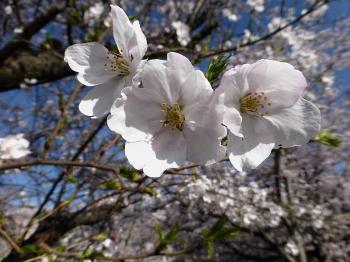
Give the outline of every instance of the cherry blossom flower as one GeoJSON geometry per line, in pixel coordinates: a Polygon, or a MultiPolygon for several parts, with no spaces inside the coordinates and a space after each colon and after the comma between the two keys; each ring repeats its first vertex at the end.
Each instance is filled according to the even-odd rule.
{"type": "Polygon", "coordinates": [[[187,46],[187,45],[191,40],[190,34],[190,30],[189,26],[181,21],[175,21],[172,23],[172,27],[176,30],[177,38],[179,42],[182,46],[187,46]]]}
{"type": "Polygon", "coordinates": [[[248,0],[247,3],[249,6],[253,7],[253,9],[257,12],[263,12],[265,8],[264,5],[264,0],[248,0]]]}
{"type": "Polygon", "coordinates": [[[270,154],[273,148],[284,147],[286,148],[306,144],[310,138],[318,133],[320,128],[320,111],[316,106],[302,97],[307,83],[302,73],[289,64],[271,60],[261,60],[253,64],[247,64],[231,69],[225,73],[217,91],[224,94],[224,100],[225,110],[223,124],[229,129],[227,151],[231,162],[236,169],[240,171],[251,168],[255,168],[263,162],[270,154]]]}
{"type": "Polygon", "coordinates": [[[29,145],[30,145],[29,141],[25,139],[23,134],[21,132],[20,134],[12,135],[0,138],[0,160],[19,159],[24,157],[30,154],[31,152],[29,149],[29,145]]]}
{"type": "Polygon", "coordinates": [[[83,84],[87,86],[96,86],[84,97],[79,106],[80,111],[87,116],[96,117],[100,117],[109,112],[112,104],[120,95],[121,90],[132,83],[134,77],[141,69],[144,62],[142,59],[147,49],[147,40],[141,29],[138,21],[130,22],[128,17],[124,11],[119,7],[115,5],[111,5],[112,12],[113,30],[114,38],[118,48],[119,52],[108,51],[103,45],[93,42],[73,45],[67,48],[65,52],[65,60],[74,71],[78,72],[77,78],[83,84]]]}
{"type": "Polygon", "coordinates": [[[84,19],[86,23],[91,24],[89,23],[93,24],[94,20],[100,19],[102,15],[105,10],[104,6],[102,2],[98,2],[93,5],[89,7],[89,8],[84,14],[84,19]]]}
{"type": "Polygon", "coordinates": [[[178,167],[188,161],[205,165],[211,164],[222,158],[225,152],[224,147],[219,143],[226,133],[225,128],[221,125],[223,109],[223,104],[218,103],[213,91],[208,81],[200,70],[195,70],[187,58],[177,53],[168,53],[167,61],[157,60],[152,60],[147,63],[141,73],[142,88],[129,87],[122,90],[122,97],[115,102],[111,110],[111,114],[108,119],[108,125],[110,129],[122,135],[127,142],[125,146],[125,154],[131,164],[137,169],[143,169],[145,174],[151,177],[159,177],[166,169],[178,167]]]}

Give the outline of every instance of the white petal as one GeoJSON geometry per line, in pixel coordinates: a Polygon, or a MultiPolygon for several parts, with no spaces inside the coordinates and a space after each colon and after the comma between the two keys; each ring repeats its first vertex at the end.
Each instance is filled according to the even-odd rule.
{"type": "Polygon", "coordinates": [[[177,131],[165,130],[164,132],[160,132],[154,139],[152,142],[143,141],[133,142],[127,142],[125,146],[125,153],[131,165],[137,169],[143,169],[146,176],[153,177],[160,177],[166,169],[179,167],[181,165],[185,162],[186,152],[186,145],[181,133],[177,131]]]}
{"type": "Polygon", "coordinates": [[[116,76],[116,74],[115,73],[111,73],[107,71],[102,66],[100,67],[94,67],[86,69],[84,72],[79,72],[77,76],[77,79],[84,85],[89,86],[93,86],[102,84],[108,81],[112,81],[110,80],[116,76]]]}
{"type": "Polygon", "coordinates": [[[124,86],[124,80],[119,80],[113,79],[113,80],[95,87],[90,91],[87,94],[82,100],[79,105],[79,110],[84,114],[91,117],[101,117],[106,114],[109,113],[113,103],[120,95],[121,91],[124,86]]]}
{"type": "Polygon", "coordinates": [[[166,65],[168,69],[169,73],[169,80],[171,83],[172,89],[176,89],[177,90],[181,89],[182,85],[191,73],[195,70],[188,58],[178,53],[172,52],[171,52],[167,54],[167,60],[166,65]]]}
{"type": "Polygon", "coordinates": [[[134,168],[139,170],[143,168],[148,161],[148,156],[152,153],[150,149],[151,147],[149,143],[144,141],[140,141],[138,142],[126,142],[125,145],[125,154],[129,162],[134,168]]]}
{"type": "Polygon", "coordinates": [[[197,164],[208,165],[216,162],[223,158],[225,154],[225,148],[221,144],[221,140],[226,134],[226,128],[222,124],[222,119],[224,108],[222,101],[219,100],[214,94],[206,99],[203,99],[193,107],[191,112],[185,116],[186,119],[183,131],[187,142],[187,160],[188,160],[197,164]]]}
{"type": "Polygon", "coordinates": [[[103,65],[106,60],[108,50],[101,44],[92,42],[92,43],[75,44],[68,47],[65,51],[64,60],[68,63],[72,70],[78,72],[82,72],[87,69],[92,67],[96,64],[103,65]]]}
{"type": "Polygon", "coordinates": [[[147,50],[147,40],[144,34],[141,29],[139,22],[140,21],[134,21],[132,25],[137,39],[137,52],[131,52],[139,57],[137,57],[140,61],[142,58],[145,54],[147,50]]]}
{"type": "Polygon", "coordinates": [[[111,78],[115,76],[115,74],[106,71],[104,66],[107,61],[107,54],[108,50],[102,45],[97,43],[85,43],[83,44],[76,44],[71,46],[66,49],[65,54],[65,60],[74,71],[78,72],[78,79],[82,84],[90,86],[101,84],[107,81],[111,78]]]}
{"type": "Polygon", "coordinates": [[[307,84],[306,80],[302,73],[294,68],[292,65],[282,62],[270,60],[261,60],[251,66],[252,68],[247,75],[250,90],[253,91],[264,92],[267,96],[272,105],[270,111],[278,108],[279,109],[292,106],[303,94],[307,84]]]}
{"type": "Polygon", "coordinates": [[[223,124],[227,127],[230,132],[237,136],[242,137],[244,136],[239,132],[241,132],[241,128],[242,118],[240,114],[235,108],[231,107],[232,108],[225,108],[225,111],[223,117],[223,124]]]}
{"type": "Polygon", "coordinates": [[[270,128],[275,140],[276,146],[286,147],[290,147],[298,145],[303,145],[307,143],[313,136],[317,135],[320,129],[320,122],[321,118],[319,109],[312,103],[302,98],[300,98],[295,104],[295,105],[289,108],[283,109],[280,113],[269,116],[264,117],[270,125],[267,127],[270,128]]]}
{"type": "Polygon", "coordinates": [[[209,97],[210,97],[213,91],[210,84],[204,75],[200,70],[193,71],[181,85],[180,96],[179,100],[181,104],[184,108],[184,112],[190,111],[192,107],[196,106],[196,104],[209,97]]]}
{"type": "Polygon", "coordinates": [[[154,155],[150,154],[151,159],[146,164],[143,170],[146,175],[152,177],[159,177],[166,169],[179,167],[179,166],[184,164],[186,160],[186,143],[184,138],[182,132],[175,130],[168,129],[164,129],[155,136],[152,140],[151,144],[154,155]]]}
{"type": "Polygon", "coordinates": [[[239,99],[243,97],[249,90],[247,79],[247,75],[252,67],[249,63],[241,66],[236,66],[236,67],[226,71],[222,77],[220,84],[217,90],[225,94],[225,98],[224,102],[226,107],[234,107],[239,110],[239,99]]]}
{"type": "Polygon", "coordinates": [[[249,169],[253,169],[260,165],[270,154],[275,144],[271,142],[271,138],[260,133],[261,127],[259,121],[256,120],[256,118],[244,117],[242,124],[242,132],[245,138],[238,137],[233,134],[229,131],[228,138],[227,153],[233,166],[239,171],[241,171],[249,169]]]}
{"type": "Polygon", "coordinates": [[[137,46],[137,37],[133,27],[128,17],[122,8],[116,5],[111,5],[114,38],[116,42],[118,49],[128,61],[132,61],[129,51],[133,48],[137,46]]]}
{"type": "Polygon", "coordinates": [[[154,102],[154,93],[152,89],[149,90],[144,88],[128,87],[123,90],[122,95],[113,105],[111,110],[111,114],[108,119],[107,124],[111,130],[122,135],[125,140],[131,142],[144,140],[148,140],[162,127],[160,120],[164,117],[160,111],[161,107],[161,102],[154,102]]]}
{"type": "Polygon", "coordinates": [[[143,87],[149,89],[154,89],[156,94],[158,93],[157,97],[159,97],[161,103],[166,102],[172,104],[178,100],[179,94],[179,90],[176,90],[170,85],[168,77],[168,71],[164,61],[160,60],[149,60],[145,65],[141,73],[141,79],[143,87]]]}

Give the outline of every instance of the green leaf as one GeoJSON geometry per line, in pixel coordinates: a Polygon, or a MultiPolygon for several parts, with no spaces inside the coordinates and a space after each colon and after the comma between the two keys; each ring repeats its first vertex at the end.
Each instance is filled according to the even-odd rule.
{"type": "Polygon", "coordinates": [[[92,248],[89,248],[83,252],[83,256],[86,258],[94,260],[95,259],[99,258],[103,258],[105,257],[102,252],[100,252],[92,248]]]}
{"type": "Polygon", "coordinates": [[[73,175],[68,175],[67,178],[71,183],[76,184],[78,183],[78,179],[73,175]]]}
{"type": "Polygon", "coordinates": [[[125,178],[132,181],[133,182],[139,182],[142,178],[139,174],[137,170],[132,168],[124,167],[120,167],[119,172],[120,175],[125,178]]]}
{"type": "Polygon", "coordinates": [[[5,222],[5,216],[1,211],[0,213],[0,225],[4,224],[5,222]]]}
{"type": "Polygon", "coordinates": [[[92,237],[93,240],[98,241],[102,241],[108,238],[108,236],[109,236],[107,232],[101,232],[101,233],[92,237]]]}
{"type": "Polygon", "coordinates": [[[101,187],[108,190],[118,190],[122,189],[122,185],[119,183],[115,181],[109,180],[107,181],[105,181],[101,183],[101,187]]]}
{"type": "Polygon", "coordinates": [[[159,224],[156,224],[155,227],[155,229],[158,234],[158,235],[160,242],[163,241],[165,234],[163,230],[162,229],[159,224]]]}
{"type": "Polygon", "coordinates": [[[215,241],[223,240],[228,239],[233,239],[239,236],[237,228],[233,227],[223,227],[214,233],[212,237],[214,240],[215,241]]]}
{"type": "Polygon", "coordinates": [[[211,236],[222,228],[228,221],[227,217],[224,214],[214,225],[210,230],[206,229],[202,231],[202,235],[206,238],[212,237],[211,236]]]}
{"type": "Polygon", "coordinates": [[[176,241],[177,239],[178,232],[180,231],[180,227],[178,223],[175,224],[175,225],[167,235],[166,237],[166,241],[169,243],[176,241]]]}
{"type": "Polygon", "coordinates": [[[211,62],[208,67],[208,69],[205,75],[210,83],[211,84],[213,84],[219,80],[222,74],[226,68],[228,64],[228,62],[229,56],[222,55],[212,61],[211,62]]]}
{"type": "Polygon", "coordinates": [[[155,228],[157,232],[159,237],[159,241],[158,250],[159,251],[163,250],[167,245],[172,243],[176,241],[177,239],[178,233],[180,230],[179,224],[177,222],[174,227],[170,230],[170,232],[166,234],[161,228],[159,224],[156,224],[155,228]]]}
{"type": "Polygon", "coordinates": [[[341,140],[340,136],[332,133],[327,129],[323,129],[320,133],[320,134],[313,138],[312,141],[317,142],[328,147],[335,148],[339,147],[341,144],[341,140]]]}
{"type": "Polygon", "coordinates": [[[208,256],[209,258],[213,258],[215,254],[215,247],[213,242],[209,242],[207,243],[208,247],[208,256]]]}
{"type": "Polygon", "coordinates": [[[60,245],[60,246],[55,247],[55,249],[56,251],[61,253],[65,252],[66,248],[65,247],[60,245]]]}
{"type": "Polygon", "coordinates": [[[31,244],[27,244],[26,246],[25,244],[22,248],[26,253],[30,253],[37,254],[39,252],[36,246],[35,246],[31,244]]]}
{"type": "Polygon", "coordinates": [[[204,229],[202,232],[203,240],[203,244],[207,245],[208,249],[208,257],[210,258],[214,256],[215,254],[215,249],[214,245],[216,241],[231,239],[235,238],[239,236],[238,229],[234,227],[229,226],[225,226],[225,224],[229,221],[227,217],[224,215],[223,216],[219,218],[217,222],[209,229],[204,229]]]}
{"type": "Polygon", "coordinates": [[[153,197],[156,197],[157,195],[156,191],[154,189],[150,187],[145,187],[147,188],[144,188],[143,192],[153,197]]]}

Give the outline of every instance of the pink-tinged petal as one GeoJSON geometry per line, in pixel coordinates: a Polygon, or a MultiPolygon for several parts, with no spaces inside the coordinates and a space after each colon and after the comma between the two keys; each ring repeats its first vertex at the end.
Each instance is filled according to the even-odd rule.
{"type": "Polygon", "coordinates": [[[211,95],[213,91],[210,84],[202,72],[198,70],[195,70],[188,76],[181,86],[179,102],[183,107],[185,114],[189,111],[204,99],[208,99],[211,95]]]}
{"type": "Polygon", "coordinates": [[[102,66],[100,67],[94,67],[86,69],[84,72],[79,72],[77,76],[78,81],[87,86],[93,86],[102,84],[108,81],[111,81],[112,78],[116,77],[116,74],[108,71],[103,67],[102,66]]]}
{"type": "Polygon", "coordinates": [[[172,130],[169,128],[164,128],[155,136],[153,138],[151,142],[152,151],[155,155],[149,154],[148,161],[143,169],[144,173],[148,176],[153,177],[157,177],[161,175],[166,169],[170,168],[174,168],[178,167],[182,165],[186,162],[186,151],[187,147],[186,142],[183,135],[180,131],[176,130],[172,130]]]}
{"type": "Polygon", "coordinates": [[[147,44],[147,40],[144,34],[141,29],[139,22],[140,21],[134,21],[132,25],[133,28],[136,35],[137,42],[137,46],[133,48],[136,49],[131,51],[131,52],[134,56],[135,59],[141,60],[142,58],[145,54],[147,50],[148,45],[147,44]]]}
{"type": "Polygon", "coordinates": [[[96,86],[90,91],[87,94],[82,100],[79,105],[79,110],[84,114],[91,117],[97,118],[101,117],[106,114],[109,113],[113,103],[120,95],[121,91],[124,86],[123,80],[114,79],[113,81],[109,81],[103,84],[96,86]]]}
{"type": "Polygon", "coordinates": [[[142,74],[141,74],[144,67],[147,62],[147,60],[141,60],[137,65],[134,70],[134,74],[130,75],[129,76],[130,82],[129,80],[130,85],[134,86],[135,87],[140,87],[142,74]]]}
{"type": "Polygon", "coordinates": [[[245,136],[243,137],[239,137],[229,132],[228,136],[227,153],[233,166],[239,171],[253,169],[259,166],[270,154],[275,145],[272,138],[271,134],[266,134],[266,127],[263,121],[259,119],[247,116],[243,118],[242,127],[241,133],[245,136]]]}
{"type": "Polygon", "coordinates": [[[175,90],[179,90],[181,89],[184,82],[191,73],[195,71],[194,67],[188,59],[188,58],[178,53],[172,52],[171,52],[167,54],[167,60],[166,65],[168,70],[169,80],[173,89],[175,90]]]}
{"type": "Polygon", "coordinates": [[[241,66],[236,66],[236,67],[226,71],[222,77],[220,84],[217,91],[224,94],[225,98],[224,99],[224,103],[227,108],[235,108],[239,111],[240,105],[239,100],[243,97],[249,92],[249,88],[247,80],[247,75],[252,67],[249,63],[241,66]]]}
{"type": "Polygon", "coordinates": [[[127,142],[125,146],[125,153],[128,160],[133,167],[137,169],[143,169],[146,176],[153,177],[160,177],[166,169],[172,168],[176,168],[185,163],[186,151],[186,143],[180,131],[164,130],[158,133],[151,142],[147,141],[127,142]]]}
{"type": "Polygon", "coordinates": [[[123,57],[129,61],[133,60],[132,59],[129,52],[131,49],[137,47],[138,42],[136,34],[132,25],[126,13],[119,6],[115,5],[111,5],[114,38],[117,45],[118,49],[123,55],[123,57]]]}
{"type": "Polygon", "coordinates": [[[300,98],[293,106],[282,110],[277,114],[272,115],[264,117],[273,136],[276,146],[285,147],[289,147],[306,144],[311,138],[319,133],[321,117],[319,109],[312,103],[302,98],[300,98]]]}
{"type": "Polygon", "coordinates": [[[250,91],[264,92],[271,104],[270,110],[275,112],[284,108],[292,106],[303,94],[307,84],[306,80],[302,73],[294,68],[292,65],[282,62],[270,60],[261,60],[252,65],[252,68],[247,75],[250,91]]]}
{"type": "Polygon", "coordinates": [[[222,124],[222,119],[224,108],[222,101],[219,100],[220,97],[213,95],[207,98],[196,104],[192,109],[185,117],[186,118],[183,132],[188,145],[187,150],[187,160],[188,160],[197,164],[207,165],[212,164],[222,159],[225,154],[225,147],[221,146],[221,139],[226,136],[226,129],[222,124]]]}
{"type": "Polygon", "coordinates": [[[126,142],[125,145],[125,154],[129,162],[134,168],[139,170],[143,169],[146,164],[149,160],[149,156],[153,154],[154,154],[151,149],[150,143],[145,141],[140,141],[136,142],[126,142]]]}
{"type": "Polygon", "coordinates": [[[225,111],[223,115],[223,124],[227,127],[230,132],[237,136],[242,137],[241,130],[242,119],[241,115],[235,108],[231,107],[232,108],[225,108],[225,111]]]}
{"type": "Polygon", "coordinates": [[[164,102],[172,104],[178,100],[179,95],[174,88],[170,84],[168,76],[168,71],[164,61],[160,60],[149,60],[145,65],[141,73],[141,80],[142,84],[145,89],[153,89],[155,93],[158,93],[157,97],[160,103],[164,102]]]}
{"type": "Polygon", "coordinates": [[[90,86],[98,85],[103,83],[107,81],[116,75],[115,73],[109,72],[106,70],[105,65],[108,61],[107,60],[107,55],[108,51],[105,47],[100,44],[96,43],[86,43],[82,44],[76,44],[71,46],[66,49],[64,58],[65,60],[71,68],[73,70],[79,73],[77,77],[80,82],[85,85],[90,86]]]}
{"type": "Polygon", "coordinates": [[[126,142],[125,147],[125,154],[129,162],[134,168],[139,170],[143,169],[145,175],[156,178],[161,176],[166,169],[170,168],[179,167],[175,164],[170,164],[165,161],[157,159],[155,153],[152,148],[150,142],[144,141],[140,141],[136,142],[126,142]]]}
{"type": "Polygon", "coordinates": [[[68,47],[65,51],[64,59],[68,64],[71,68],[73,70],[77,72],[81,72],[92,67],[101,66],[103,67],[107,57],[108,50],[101,44],[92,42],[92,43],[75,44],[68,47]]]}
{"type": "Polygon", "coordinates": [[[122,92],[122,96],[113,105],[111,109],[111,114],[108,119],[107,124],[111,130],[122,135],[125,140],[131,142],[151,139],[155,133],[157,133],[162,127],[160,120],[164,118],[161,112],[160,113],[161,104],[154,102],[152,95],[153,90],[147,90],[144,88],[127,87],[122,92]]]}

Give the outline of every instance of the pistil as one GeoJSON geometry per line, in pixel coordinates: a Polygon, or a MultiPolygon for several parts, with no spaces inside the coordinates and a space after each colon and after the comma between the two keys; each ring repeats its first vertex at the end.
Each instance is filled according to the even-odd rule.
{"type": "Polygon", "coordinates": [[[175,128],[181,131],[183,130],[183,126],[185,119],[185,117],[181,106],[176,102],[171,106],[170,106],[165,102],[163,102],[160,111],[166,114],[165,119],[159,121],[162,123],[163,127],[171,126],[174,131],[175,128]]]}

